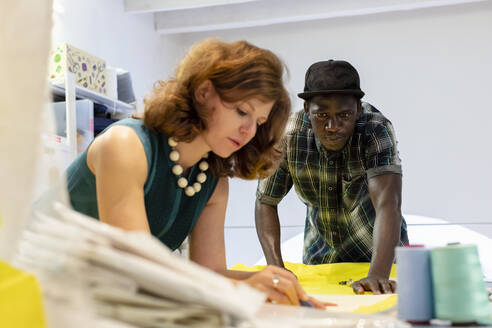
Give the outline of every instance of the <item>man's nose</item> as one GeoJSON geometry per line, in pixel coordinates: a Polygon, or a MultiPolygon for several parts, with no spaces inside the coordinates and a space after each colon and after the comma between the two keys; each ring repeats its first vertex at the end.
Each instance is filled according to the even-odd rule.
{"type": "Polygon", "coordinates": [[[336,117],[331,117],[333,118],[328,118],[325,124],[325,130],[329,132],[335,132],[338,130],[340,126],[339,121],[336,117]]]}

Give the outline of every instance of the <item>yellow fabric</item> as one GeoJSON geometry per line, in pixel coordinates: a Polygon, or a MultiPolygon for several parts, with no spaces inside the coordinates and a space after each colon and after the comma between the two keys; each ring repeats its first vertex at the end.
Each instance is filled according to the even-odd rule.
{"type": "Polygon", "coordinates": [[[12,267],[0,260],[0,327],[19,328],[29,327],[30,328],[46,328],[46,323],[43,310],[41,292],[35,277],[12,267]]]}
{"type": "MultiPolygon", "coordinates": [[[[285,267],[294,273],[298,278],[301,285],[308,294],[319,294],[328,295],[332,294],[355,295],[351,286],[340,285],[339,282],[351,279],[355,281],[366,277],[369,269],[370,263],[339,263],[315,265],[308,265],[300,263],[294,263],[284,262],[285,267]]],[[[396,305],[397,299],[397,295],[391,295],[383,301],[381,301],[373,305],[360,307],[354,312],[359,313],[373,313],[386,310],[396,305]]],[[[258,271],[266,267],[264,266],[249,266],[239,263],[231,268],[231,270],[252,271],[258,271]]],[[[396,278],[396,265],[393,265],[390,276],[392,278],[396,278]]],[[[355,296],[354,301],[358,300],[355,296]]]]}
{"type": "Polygon", "coordinates": [[[379,302],[372,305],[365,306],[361,306],[357,309],[353,313],[367,314],[375,313],[385,311],[396,306],[397,304],[397,295],[394,294],[389,296],[384,300],[379,302]]]}

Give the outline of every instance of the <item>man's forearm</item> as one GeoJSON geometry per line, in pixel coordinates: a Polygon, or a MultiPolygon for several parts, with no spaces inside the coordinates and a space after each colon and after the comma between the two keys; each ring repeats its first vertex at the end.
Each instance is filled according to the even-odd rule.
{"type": "Polygon", "coordinates": [[[376,217],[373,235],[373,251],[370,268],[368,276],[372,276],[389,277],[395,253],[395,247],[399,244],[400,238],[401,220],[402,216],[400,211],[396,209],[388,209],[386,210],[380,210],[376,217]]]}
{"type": "Polygon", "coordinates": [[[255,207],[255,218],[256,228],[259,240],[266,258],[267,264],[278,265],[276,266],[284,267],[280,247],[280,226],[278,214],[276,205],[274,206],[263,204],[257,200],[255,207]]]}

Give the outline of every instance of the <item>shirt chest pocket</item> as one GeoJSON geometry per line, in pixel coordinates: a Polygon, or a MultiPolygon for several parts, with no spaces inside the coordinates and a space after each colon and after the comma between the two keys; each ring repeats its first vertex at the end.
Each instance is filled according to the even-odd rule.
{"type": "Polygon", "coordinates": [[[367,189],[367,182],[364,174],[359,175],[351,176],[342,176],[342,199],[344,208],[350,212],[354,210],[360,202],[361,195],[366,193],[367,189]]]}
{"type": "Polygon", "coordinates": [[[313,206],[318,206],[319,200],[319,184],[318,179],[312,177],[316,174],[316,171],[305,167],[300,168],[299,166],[295,170],[296,174],[292,176],[292,180],[297,194],[303,203],[311,204],[313,206]]]}

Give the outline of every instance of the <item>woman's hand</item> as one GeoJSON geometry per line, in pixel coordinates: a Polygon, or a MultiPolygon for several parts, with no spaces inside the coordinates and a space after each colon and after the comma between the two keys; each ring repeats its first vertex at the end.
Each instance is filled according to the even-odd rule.
{"type": "Polygon", "coordinates": [[[338,306],[338,304],[330,302],[323,302],[318,300],[311,296],[309,296],[308,302],[311,303],[314,308],[323,309],[324,309],[328,306],[338,306]]]}
{"type": "Polygon", "coordinates": [[[313,298],[309,297],[300,285],[295,275],[288,271],[276,266],[268,266],[263,270],[255,273],[245,280],[243,281],[250,285],[250,286],[263,292],[267,295],[268,301],[279,304],[300,306],[300,300],[311,302],[315,308],[325,308],[326,304],[318,301],[313,298]]]}

